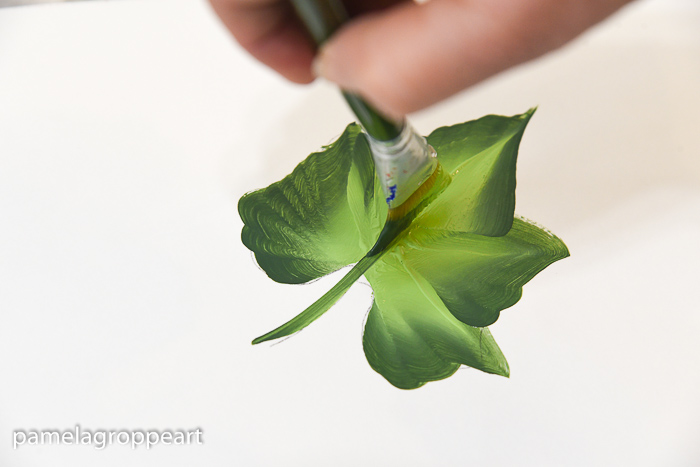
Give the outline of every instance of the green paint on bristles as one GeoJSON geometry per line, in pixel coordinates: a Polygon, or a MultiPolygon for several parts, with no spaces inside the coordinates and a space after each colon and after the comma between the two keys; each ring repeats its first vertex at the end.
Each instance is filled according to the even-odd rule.
{"type": "Polygon", "coordinates": [[[386,250],[391,244],[395,242],[400,235],[412,222],[435,198],[445,188],[449,185],[450,177],[442,168],[438,161],[434,171],[414,192],[408,199],[396,208],[389,209],[386,222],[376,242],[372,248],[367,254],[367,256],[374,256],[386,250]]]}

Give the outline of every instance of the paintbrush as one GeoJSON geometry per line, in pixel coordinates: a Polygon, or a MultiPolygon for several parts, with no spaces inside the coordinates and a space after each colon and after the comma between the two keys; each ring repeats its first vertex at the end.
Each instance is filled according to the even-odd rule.
{"type": "MultiPolygon", "coordinates": [[[[402,219],[415,208],[435,181],[430,179],[436,177],[438,165],[435,152],[425,139],[416,133],[404,117],[401,121],[396,121],[382,114],[358,95],[347,91],[341,92],[354,113],[367,138],[373,157],[376,172],[389,208],[388,224],[402,219]]],[[[341,0],[290,0],[293,6],[314,42],[320,47],[350,18],[341,0]]]]}

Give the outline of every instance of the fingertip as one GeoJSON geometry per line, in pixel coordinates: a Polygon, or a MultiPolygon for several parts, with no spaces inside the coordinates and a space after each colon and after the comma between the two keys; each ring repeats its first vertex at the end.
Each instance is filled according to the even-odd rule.
{"type": "Polygon", "coordinates": [[[316,77],[311,69],[311,63],[308,64],[295,63],[285,66],[278,64],[276,69],[284,78],[296,84],[309,84],[315,81],[316,77]]]}
{"type": "Polygon", "coordinates": [[[250,2],[211,0],[212,7],[243,48],[259,61],[273,69],[285,78],[295,83],[307,84],[315,80],[311,70],[311,63],[315,54],[313,44],[298,22],[290,5],[286,2],[250,2]]]}
{"type": "Polygon", "coordinates": [[[315,78],[311,70],[311,65],[314,58],[314,50],[305,34],[293,24],[286,24],[273,34],[254,44],[249,44],[247,49],[258,60],[272,68],[288,80],[300,84],[307,84],[312,82],[315,78]]]}
{"type": "Polygon", "coordinates": [[[388,117],[400,118],[411,112],[418,110],[434,103],[431,98],[425,99],[427,93],[421,93],[421,88],[428,80],[425,76],[434,72],[422,65],[425,60],[425,47],[415,48],[416,38],[405,37],[416,32],[409,27],[398,26],[407,9],[412,10],[415,5],[397,7],[393,10],[369,14],[357,19],[333,36],[317,54],[312,67],[314,74],[338,85],[343,89],[360,95],[388,117]]]}
{"type": "Polygon", "coordinates": [[[400,117],[404,114],[398,113],[391,105],[387,105],[387,98],[376,99],[374,95],[383,93],[371,92],[379,86],[373,84],[367,85],[370,81],[369,73],[378,67],[369,65],[369,61],[364,60],[355,52],[362,49],[356,38],[362,39],[362,33],[352,33],[346,39],[342,31],[321,47],[312,63],[311,69],[314,76],[328,81],[336,85],[342,90],[361,95],[364,99],[368,101],[378,110],[390,117],[400,117]]]}
{"type": "Polygon", "coordinates": [[[311,66],[311,72],[314,77],[328,79],[325,75],[324,65],[324,61],[321,55],[322,51],[320,51],[313,60],[311,66]]]}

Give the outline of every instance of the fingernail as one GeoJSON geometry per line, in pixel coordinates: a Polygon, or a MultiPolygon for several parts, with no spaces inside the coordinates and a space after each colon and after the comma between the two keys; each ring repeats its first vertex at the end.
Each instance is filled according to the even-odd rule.
{"type": "Polygon", "coordinates": [[[318,78],[326,78],[323,55],[323,47],[317,54],[313,60],[311,66],[311,70],[314,76],[318,78]]]}
{"type": "Polygon", "coordinates": [[[332,54],[334,53],[328,45],[321,48],[312,62],[312,73],[316,76],[342,86],[346,84],[346,76],[339,72],[337,59],[332,54]]]}

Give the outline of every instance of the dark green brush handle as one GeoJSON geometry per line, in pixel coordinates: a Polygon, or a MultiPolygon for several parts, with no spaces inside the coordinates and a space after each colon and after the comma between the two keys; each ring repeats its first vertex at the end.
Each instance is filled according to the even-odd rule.
{"type": "MultiPolygon", "coordinates": [[[[320,46],[350,18],[341,0],[291,0],[296,12],[317,45],[320,46]]],[[[353,93],[343,91],[342,93],[361,125],[370,136],[381,141],[389,141],[398,137],[403,127],[403,123],[397,123],[382,115],[359,96],[353,93]]]]}

